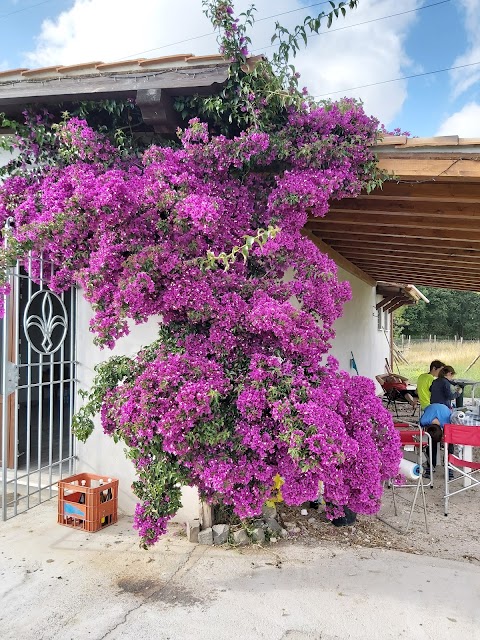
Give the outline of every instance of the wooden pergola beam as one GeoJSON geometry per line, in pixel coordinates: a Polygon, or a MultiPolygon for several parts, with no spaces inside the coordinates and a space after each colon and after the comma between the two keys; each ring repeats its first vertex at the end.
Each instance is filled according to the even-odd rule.
{"type": "Polygon", "coordinates": [[[468,218],[478,220],[480,216],[478,203],[465,203],[438,201],[434,202],[421,200],[414,201],[410,200],[385,199],[380,201],[375,199],[361,198],[349,199],[332,202],[329,211],[325,217],[328,219],[337,212],[362,213],[376,213],[387,216],[396,215],[405,215],[433,217],[460,217],[466,219],[468,218]]]}
{"type": "MultiPolygon", "coordinates": [[[[405,214],[382,212],[378,213],[367,211],[332,211],[323,220],[310,219],[307,224],[307,228],[321,229],[324,224],[331,225],[355,225],[355,230],[360,227],[392,227],[399,230],[414,228],[421,231],[427,237],[432,230],[439,231],[456,231],[471,232],[474,225],[471,219],[460,217],[439,215],[435,217],[403,213],[405,214]]],[[[480,221],[479,216],[476,222],[480,221]]]]}
{"type": "Polygon", "coordinates": [[[398,182],[394,180],[389,180],[384,182],[381,189],[377,189],[370,194],[363,193],[358,197],[361,199],[389,199],[402,200],[407,199],[412,201],[423,200],[430,200],[433,202],[441,201],[458,203],[465,202],[480,202],[480,183],[471,183],[459,184],[458,182],[444,181],[440,179],[435,181],[419,183],[419,182],[412,183],[398,182]]]}
{"type": "MultiPolygon", "coordinates": [[[[434,228],[411,226],[402,227],[377,224],[373,225],[361,225],[356,222],[354,226],[354,232],[356,236],[366,235],[371,237],[375,232],[377,238],[382,237],[392,237],[410,239],[417,239],[418,241],[429,240],[436,240],[439,247],[444,240],[454,240],[459,234],[459,230],[445,230],[434,228]]],[[[335,224],[330,221],[309,221],[306,228],[316,232],[317,238],[332,231],[342,232],[343,231],[352,232],[352,222],[343,223],[345,229],[342,228],[342,223],[335,224]]],[[[468,236],[469,243],[480,243],[480,231],[472,231],[470,226],[468,236]]]]}
{"type": "Polygon", "coordinates": [[[337,252],[306,228],[302,228],[302,235],[310,239],[321,251],[327,255],[340,267],[349,273],[353,275],[372,287],[376,285],[376,281],[371,276],[337,252]]]}
{"type": "Polygon", "coordinates": [[[396,296],[392,294],[392,295],[385,296],[381,301],[376,304],[375,309],[377,310],[382,309],[384,305],[389,304],[387,303],[393,299],[396,296]]]}
{"type": "Polygon", "coordinates": [[[355,244],[348,242],[330,240],[329,243],[334,249],[350,259],[355,257],[374,252],[377,255],[382,255],[391,256],[393,251],[395,256],[402,257],[407,259],[424,258],[428,258],[436,262],[447,262],[451,259],[459,259],[467,263],[476,263],[480,262],[480,248],[476,252],[469,250],[448,249],[441,251],[434,247],[412,246],[403,244],[393,245],[389,243],[381,242],[367,244],[360,241],[355,244]]]}
{"type": "MultiPolygon", "coordinates": [[[[420,241],[416,237],[409,238],[390,236],[385,237],[373,232],[373,230],[369,233],[356,234],[352,229],[350,232],[336,228],[329,230],[318,228],[314,233],[329,244],[339,243],[351,245],[368,246],[377,246],[384,247],[388,245],[395,249],[399,247],[419,249],[428,248],[434,248],[438,254],[440,251],[437,239],[429,239],[425,238],[420,241]]],[[[480,250],[478,243],[472,242],[468,239],[462,238],[455,238],[453,239],[445,239],[442,243],[442,250],[455,249],[475,252],[480,250]]]]}
{"type": "Polygon", "coordinates": [[[403,304],[401,305],[406,304],[406,299],[404,295],[398,295],[400,296],[396,296],[391,300],[383,307],[383,311],[386,312],[391,312],[391,309],[400,303],[403,304]]]}
{"type": "Polygon", "coordinates": [[[357,252],[350,252],[346,251],[341,254],[353,262],[368,260],[374,259],[374,260],[382,263],[404,265],[413,260],[416,265],[428,268],[432,265],[441,266],[445,269],[453,268],[467,271],[476,271],[480,270],[480,257],[475,260],[460,260],[448,257],[434,260],[430,257],[421,254],[404,256],[396,253],[388,252],[383,253],[379,252],[375,252],[364,254],[357,252]]]}

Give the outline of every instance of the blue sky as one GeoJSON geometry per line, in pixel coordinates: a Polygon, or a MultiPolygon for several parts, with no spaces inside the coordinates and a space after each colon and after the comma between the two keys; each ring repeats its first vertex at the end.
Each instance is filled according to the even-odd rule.
{"type": "MultiPolygon", "coordinates": [[[[362,98],[367,111],[376,116],[390,128],[399,127],[421,136],[448,134],[480,137],[480,64],[458,70],[377,85],[382,81],[480,61],[480,0],[431,0],[359,0],[359,8],[333,25],[335,31],[311,39],[309,46],[297,57],[296,64],[304,82],[315,96],[327,94],[336,99],[344,94],[362,98]],[[348,90],[365,84],[376,84],[370,88],[348,90]],[[381,20],[375,19],[399,13],[404,14],[381,20]]],[[[209,54],[217,50],[214,35],[179,43],[179,41],[211,33],[211,27],[201,11],[201,0],[137,0],[136,4],[127,0],[3,0],[0,4],[0,69],[68,64],[97,60],[106,62],[131,57],[152,57],[174,53],[209,54]]],[[[321,11],[323,6],[301,8],[316,3],[312,0],[256,0],[258,24],[253,33],[253,51],[271,52],[267,48],[276,19],[290,28],[306,15],[321,11]],[[278,18],[259,19],[290,11],[278,18]]],[[[241,0],[234,4],[241,11],[251,3],[241,0]]]]}

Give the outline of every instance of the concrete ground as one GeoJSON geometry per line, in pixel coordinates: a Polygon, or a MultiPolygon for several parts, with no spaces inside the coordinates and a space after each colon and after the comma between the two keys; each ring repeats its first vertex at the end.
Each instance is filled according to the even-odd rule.
{"type": "Polygon", "coordinates": [[[117,524],[91,535],[56,525],[56,505],[54,499],[0,525],[0,639],[5,640],[114,640],[118,639],[153,640],[257,640],[409,639],[480,638],[480,573],[478,565],[378,549],[325,546],[308,547],[285,542],[267,547],[238,549],[205,547],[188,543],[177,525],[153,550],[141,551],[129,517],[122,517],[117,524]]]}

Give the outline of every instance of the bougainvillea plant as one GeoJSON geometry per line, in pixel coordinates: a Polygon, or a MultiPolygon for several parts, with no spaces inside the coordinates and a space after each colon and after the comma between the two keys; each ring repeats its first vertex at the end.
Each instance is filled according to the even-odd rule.
{"type": "MultiPolygon", "coordinates": [[[[344,506],[367,515],[378,511],[384,480],[397,474],[400,456],[397,435],[369,379],[348,376],[328,354],[334,324],[350,294],[348,284],[338,282],[335,264],[301,233],[309,215],[325,216],[331,200],[354,196],[380,183],[371,146],[377,138],[378,121],[366,116],[361,106],[352,100],[316,105],[299,93],[287,91],[288,99],[273,102],[280,116],[276,124],[268,110],[269,86],[280,87],[266,65],[259,70],[236,68],[243,84],[233,103],[225,106],[233,125],[219,134],[214,124],[193,118],[179,134],[179,145],[152,146],[143,153],[126,153],[80,118],[68,118],[48,129],[49,162],[42,160],[36,133],[22,140],[21,159],[37,169],[30,171],[20,163],[0,188],[0,216],[15,219],[2,260],[5,265],[31,251],[56,265],[49,286],[57,292],[76,284],[95,310],[91,326],[99,345],[111,347],[129,331],[129,322],[141,323],[153,316],[159,318],[159,338],[132,358],[117,356],[98,366],[95,382],[74,422],[77,436],[84,439],[92,432],[94,415],[100,413],[104,432],[125,443],[138,475],[133,489],[139,499],[134,520],[144,545],[153,545],[181,504],[181,485],[197,486],[203,499],[231,504],[239,518],[255,517],[272,494],[273,478],[281,475],[283,500],[290,505],[316,499],[321,481],[330,519],[343,515],[344,506]],[[240,114],[251,114],[247,124],[240,114]]],[[[222,29],[224,51],[242,65],[247,56],[241,27],[228,0],[206,3],[215,25],[222,29]]]]}

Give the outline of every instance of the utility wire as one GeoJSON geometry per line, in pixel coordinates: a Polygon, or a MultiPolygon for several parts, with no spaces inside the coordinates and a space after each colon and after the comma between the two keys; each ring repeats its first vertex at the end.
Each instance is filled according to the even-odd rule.
{"type": "MultiPolygon", "coordinates": [[[[167,48],[185,43],[215,35],[215,30],[206,34],[201,35],[189,38],[158,47],[131,54],[124,57],[125,59],[147,53],[167,48]]],[[[327,1],[323,1],[281,13],[276,14],[255,20],[255,24],[264,21],[292,13],[305,10],[314,7],[326,4],[331,4],[327,1]]]]}
{"type": "Polygon", "coordinates": [[[51,0],[43,0],[43,1],[36,4],[21,8],[10,12],[5,14],[0,14],[0,19],[6,18],[12,15],[17,14],[24,11],[35,8],[42,5],[43,5],[53,1],[51,0]]]}
{"type": "MultiPolygon", "coordinates": [[[[309,38],[317,36],[325,35],[330,33],[355,27],[360,26],[387,19],[400,16],[418,11],[429,8],[434,7],[445,4],[451,2],[451,0],[441,0],[438,2],[427,5],[422,6],[415,9],[405,11],[377,18],[372,19],[358,23],[353,24],[340,27],[334,29],[330,29],[317,33],[312,33],[309,38]]],[[[260,49],[256,49],[252,52],[263,51],[270,48],[276,47],[278,45],[274,44],[263,47],[260,49]]]]}
{"type": "Polygon", "coordinates": [[[475,62],[462,65],[454,66],[442,69],[420,73],[382,81],[349,88],[347,88],[315,96],[313,98],[319,98],[341,93],[343,93],[365,88],[389,83],[425,76],[441,73],[453,70],[461,69],[470,67],[480,65],[480,61],[475,62]]]}

